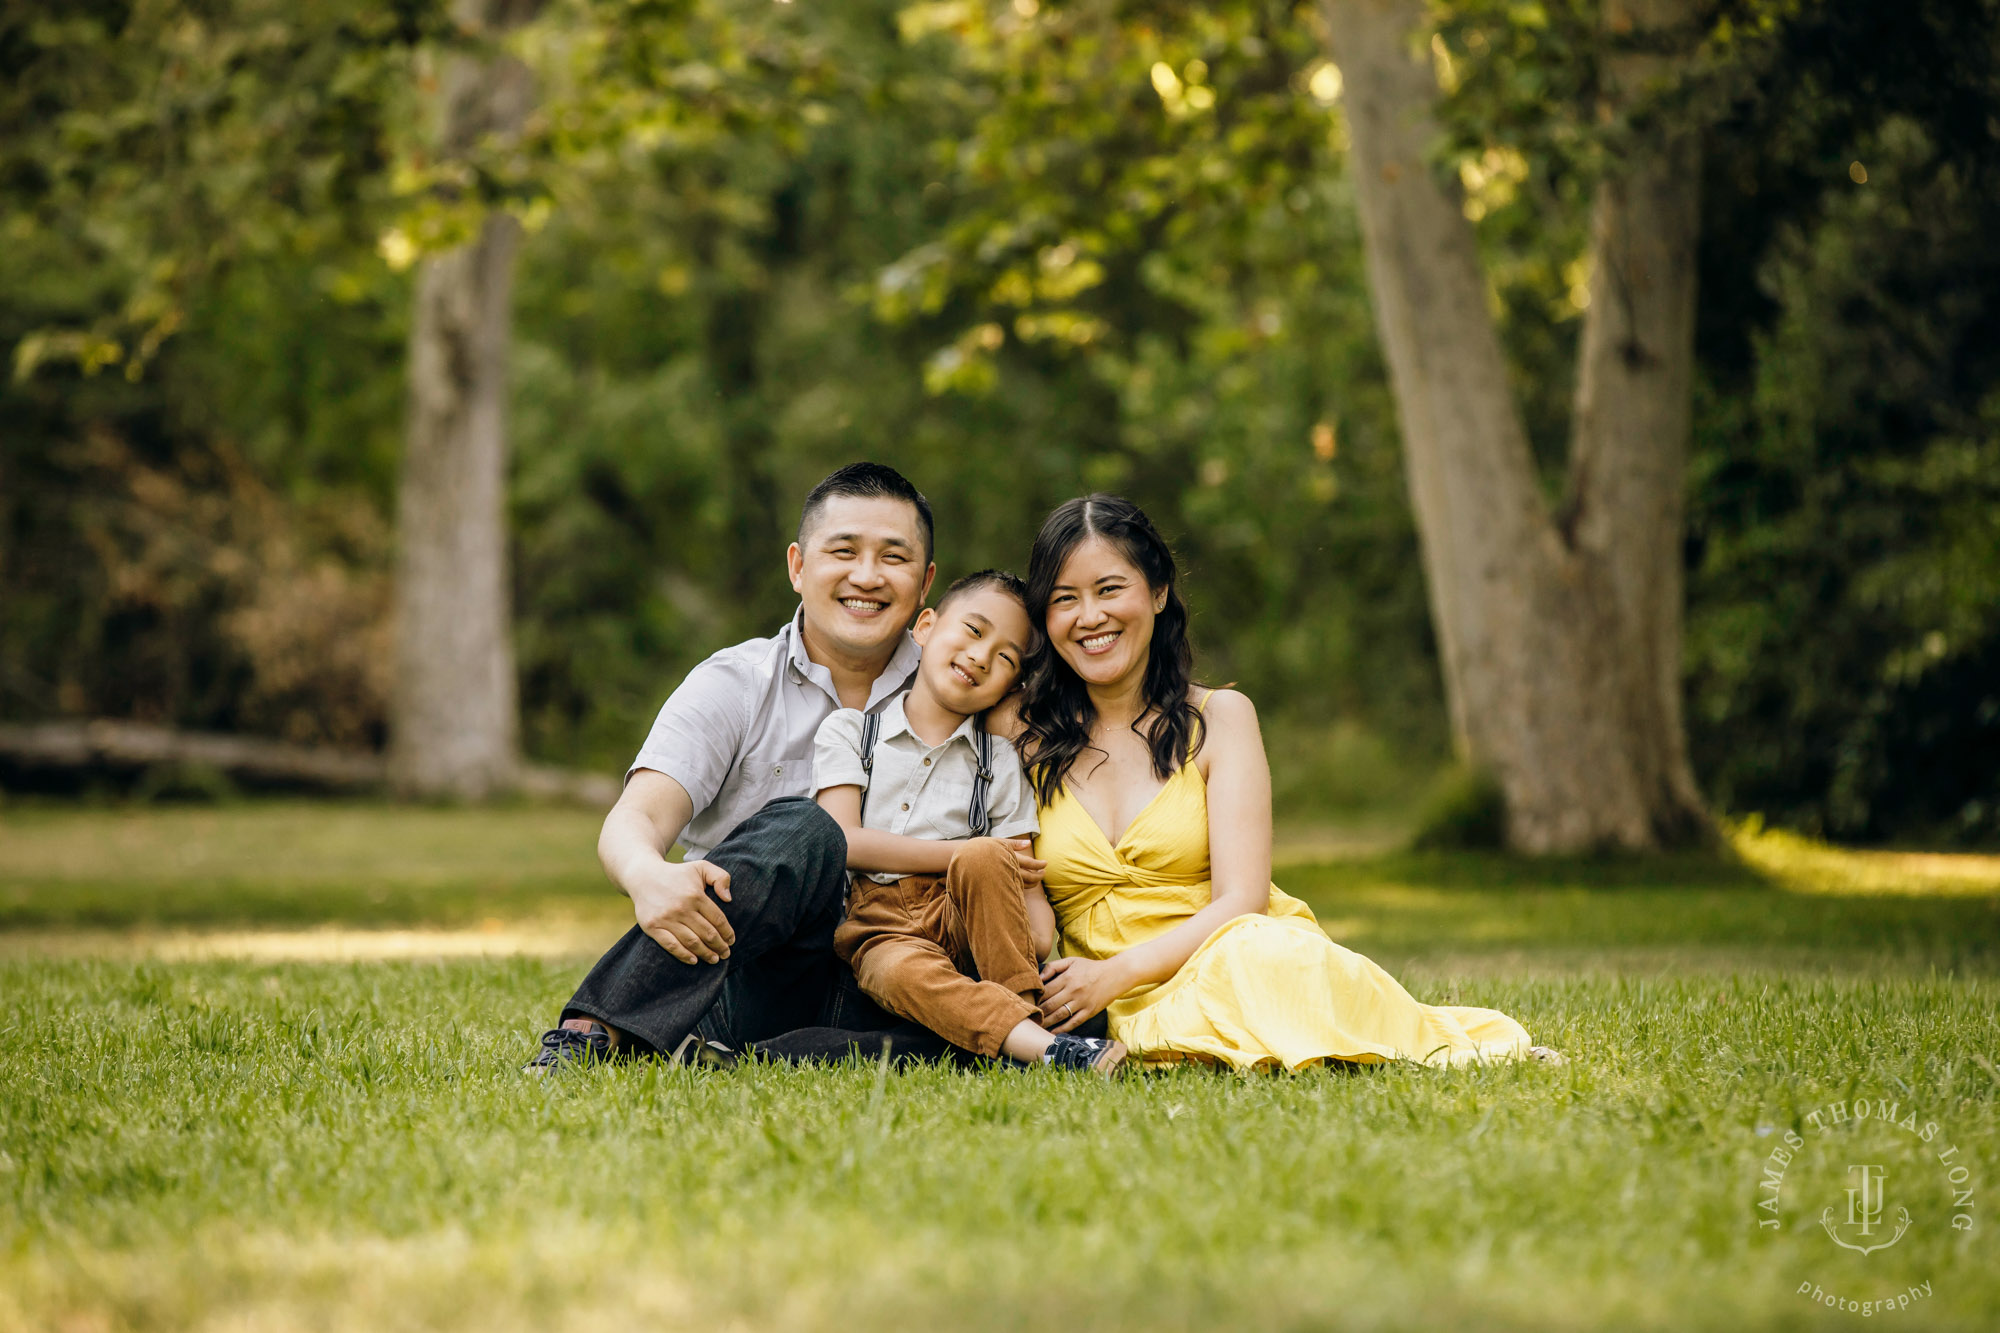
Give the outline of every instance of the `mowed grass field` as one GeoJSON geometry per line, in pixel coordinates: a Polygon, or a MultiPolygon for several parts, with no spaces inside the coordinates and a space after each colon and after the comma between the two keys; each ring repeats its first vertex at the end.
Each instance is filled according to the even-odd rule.
{"type": "Polygon", "coordinates": [[[717,1073],[630,1064],[530,1082],[516,1071],[591,955],[628,921],[591,857],[595,817],[567,810],[446,811],[253,804],[207,811],[0,810],[0,1329],[1221,1328],[1826,1328],[1860,1319],[1797,1290],[1909,1302],[1869,1316],[1913,1329],[1993,1327],[2000,1285],[1991,1214],[2000,1180],[2000,860],[1844,853],[1753,831],[1737,839],[1744,859],[1529,864],[1496,857],[1408,855],[1281,867],[1279,882],[1309,900],[1336,938],[1390,966],[1421,999],[1503,1007],[1570,1056],[1568,1065],[1241,1076],[1188,1069],[1110,1084],[1040,1073],[753,1068],[717,1073]],[[1889,1163],[1886,1190],[1913,1222],[1894,1247],[1864,1256],[1835,1247],[1817,1221],[1823,1204],[1845,1210],[1846,1157],[1880,1145],[1806,1119],[1830,1104],[1887,1099],[1939,1130],[1889,1163]],[[1760,1179],[1788,1130],[1808,1137],[1777,1228],[1759,1227],[1760,1179]],[[1975,1194],[1955,1201],[1930,1158],[1948,1146],[1975,1194]]]}

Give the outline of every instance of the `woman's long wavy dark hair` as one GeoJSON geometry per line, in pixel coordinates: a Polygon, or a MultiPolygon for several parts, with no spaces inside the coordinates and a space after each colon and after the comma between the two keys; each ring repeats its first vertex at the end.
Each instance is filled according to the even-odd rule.
{"type": "MultiPolygon", "coordinates": [[[[1046,625],[1049,601],[1063,565],[1078,546],[1093,536],[1108,542],[1142,574],[1153,593],[1166,589],[1165,607],[1156,615],[1143,686],[1144,707],[1133,727],[1147,742],[1156,776],[1164,781],[1200,750],[1206,730],[1200,712],[1189,702],[1192,662],[1187,610],[1177,588],[1177,566],[1170,548],[1143,511],[1123,497],[1098,493],[1065,502],[1048,516],[1033,543],[1028,578],[1030,611],[1046,625]]],[[[1039,803],[1051,803],[1077,760],[1090,748],[1090,730],[1096,714],[1085,685],[1045,635],[1026,672],[1021,718],[1024,727],[1017,742],[1039,803]]]]}

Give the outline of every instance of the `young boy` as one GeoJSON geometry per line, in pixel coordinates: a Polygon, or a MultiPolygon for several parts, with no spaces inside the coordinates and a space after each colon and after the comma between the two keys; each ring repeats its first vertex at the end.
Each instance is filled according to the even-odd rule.
{"type": "Polygon", "coordinates": [[[829,715],[816,734],[815,798],[845,831],[853,880],[847,917],[834,936],[835,953],[851,965],[863,991],[880,1005],[977,1054],[1116,1075],[1128,1054],[1121,1042],[1050,1033],[1036,1022],[1041,963],[1054,943],[1055,916],[1040,885],[1028,886],[1009,840],[1037,831],[1033,797],[1011,743],[980,734],[984,713],[1014,688],[1036,633],[1022,582],[1012,574],[987,569],[958,581],[912,627],[922,654],[911,690],[882,712],[871,753],[864,714],[847,708],[829,715]],[[989,767],[980,773],[982,741],[989,767]],[[972,827],[983,808],[984,829],[972,827]]]}

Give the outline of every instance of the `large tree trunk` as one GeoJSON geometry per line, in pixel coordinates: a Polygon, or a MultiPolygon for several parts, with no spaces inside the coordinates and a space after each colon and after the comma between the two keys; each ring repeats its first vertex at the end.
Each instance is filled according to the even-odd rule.
{"type": "MultiPolygon", "coordinates": [[[[506,433],[511,287],[520,227],[509,215],[494,212],[471,244],[424,259],[418,275],[410,349],[410,410],[400,497],[396,675],[392,705],[391,769],[397,789],[410,794],[479,798],[515,785],[518,756],[517,685],[512,647],[505,505],[507,462],[506,433]]],[[[533,97],[528,71],[510,56],[451,56],[442,80],[438,140],[441,160],[461,157],[485,137],[517,133],[533,97]]],[[[490,39],[531,18],[540,0],[457,0],[453,20],[473,37],[490,39]]]]}
{"type": "MultiPolygon", "coordinates": [[[[1391,371],[1454,733],[1464,758],[1492,773],[1506,797],[1509,844],[1529,853],[1678,844],[1702,837],[1709,826],[1686,760],[1680,712],[1680,515],[1692,343],[1695,147],[1688,137],[1643,133],[1596,201],[1592,293],[1583,339],[1570,497],[1559,518],[1544,500],[1489,308],[1474,236],[1455,182],[1440,180],[1426,156],[1440,134],[1432,110],[1439,91],[1419,34],[1422,0],[1324,0],[1333,52],[1343,71],[1353,177],[1379,329],[1391,371]]],[[[1614,96],[1627,96],[1656,72],[1660,57],[1632,57],[1612,71],[1614,96]]],[[[1684,0],[1664,0],[1655,10],[1685,12],[1684,0]]],[[[1649,11],[1648,29],[1676,17],[1649,11]]]]}

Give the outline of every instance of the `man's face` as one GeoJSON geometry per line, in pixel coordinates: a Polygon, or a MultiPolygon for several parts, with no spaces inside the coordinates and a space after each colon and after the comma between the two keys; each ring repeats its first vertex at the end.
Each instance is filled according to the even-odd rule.
{"type": "Polygon", "coordinates": [[[787,552],[792,586],[801,597],[807,631],[814,640],[847,654],[872,655],[891,645],[913,619],[928,592],[935,566],[925,561],[919,515],[913,505],[895,498],[834,496],[821,506],[802,543],[794,543],[787,552]]]}

